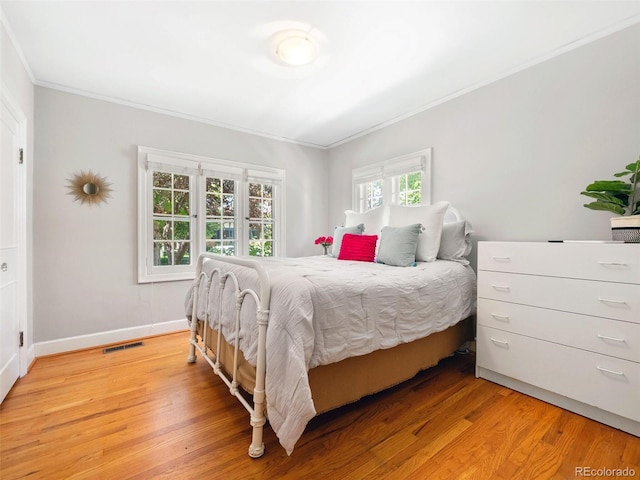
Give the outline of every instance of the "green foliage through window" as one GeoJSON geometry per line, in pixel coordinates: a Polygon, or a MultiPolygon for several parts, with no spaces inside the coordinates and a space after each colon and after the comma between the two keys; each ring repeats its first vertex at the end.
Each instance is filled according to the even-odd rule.
{"type": "Polygon", "coordinates": [[[153,266],[174,265],[191,265],[191,248],[190,195],[190,177],[186,175],[181,175],[168,172],[154,171],[153,176],[153,266]]]}
{"type": "Polygon", "coordinates": [[[255,183],[249,183],[249,256],[274,256],[273,241],[273,226],[274,222],[273,201],[273,186],[269,184],[255,183]]]}
{"type": "Polygon", "coordinates": [[[206,197],[205,201],[206,215],[206,249],[208,252],[227,255],[235,255],[237,239],[236,232],[236,209],[237,199],[236,194],[237,188],[236,181],[222,178],[206,177],[205,181],[206,197]]]}
{"type": "Polygon", "coordinates": [[[414,172],[397,177],[398,187],[398,198],[397,203],[401,205],[415,205],[421,203],[421,197],[422,177],[421,172],[414,172]]]}

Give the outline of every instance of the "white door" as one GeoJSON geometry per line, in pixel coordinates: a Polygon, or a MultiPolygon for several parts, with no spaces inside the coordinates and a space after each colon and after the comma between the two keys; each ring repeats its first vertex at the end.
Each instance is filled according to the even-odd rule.
{"type": "Polygon", "coordinates": [[[20,138],[19,131],[20,123],[2,100],[0,120],[1,133],[0,142],[0,214],[0,402],[2,402],[20,374],[18,297],[19,291],[20,234],[19,229],[20,193],[19,171],[20,167],[20,138]]]}

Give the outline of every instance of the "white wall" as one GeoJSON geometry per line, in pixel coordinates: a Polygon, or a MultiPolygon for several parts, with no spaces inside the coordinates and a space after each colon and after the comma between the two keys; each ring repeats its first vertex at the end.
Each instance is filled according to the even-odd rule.
{"type": "MultiPolygon", "coordinates": [[[[25,329],[26,336],[25,341],[25,348],[32,349],[34,325],[33,318],[32,261],[33,244],[32,239],[32,229],[33,163],[34,141],[34,88],[29,73],[25,68],[21,61],[18,53],[7,33],[4,24],[0,21],[0,71],[2,94],[7,95],[17,104],[26,120],[27,136],[27,143],[25,151],[26,184],[27,242],[26,248],[27,264],[27,315],[25,329]]],[[[28,362],[32,361],[32,354],[29,354],[28,362]]],[[[3,14],[0,9],[0,18],[3,14]]]]}
{"type": "Polygon", "coordinates": [[[327,223],[327,191],[326,152],[309,148],[41,87],[35,87],[36,155],[34,213],[35,341],[39,342],[160,323],[184,318],[183,301],[190,282],[169,282],[141,285],[137,283],[137,147],[141,145],[174,151],[282,168],[286,169],[286,186],[287,256],[318,254],[313,242],[327,223]],[[80,205],[68,193],[66,178],[83,169],[105,176],[113,185],[112,199],[99,206],[80,205]]]}
{"type": "Polygon", "coordinates": [[[343,211],[351,206],[351,172],[352,168],[433,146],[433,200],[450,199],[475,226],[477,239],[544,240],[551,238],[609,239],[608,214],[582,208],[587,199],[578,193],[595,178],[607,178],[640,155],[640,27],[636,25],[326,152],[39,87],[35,95],[35,118],[34,229],[35,341],[44,342],[164,322],[184,318],[182,304],[189,282],[175,282],[140,285],[136,284],[136,145],[140,145],[284,168],[287,173],[287,256],[318,254],[312,240],[343,220],[343,211]],[[65,187],[67,178],[81,169],[91,169],[113,182],[114,194],[109,203],[95,208],[73,202],[65,187]]]}
{"type": "Polygon", "coordinates": [[[433,201],[450,200],[471,221],[476,231],[476,239],[510,240],[585,239],[610,239],[609,213],[587,210],[582,205],[590,200],[579,193],[594,179],[608,179],[640,156],[640,25],[636,25],[447,102],[395,124],[330,150],[330,221],[339,225],[343,220],[343,211],[351,206],[351,169],[356,167],[433,146],[433,201]]]}

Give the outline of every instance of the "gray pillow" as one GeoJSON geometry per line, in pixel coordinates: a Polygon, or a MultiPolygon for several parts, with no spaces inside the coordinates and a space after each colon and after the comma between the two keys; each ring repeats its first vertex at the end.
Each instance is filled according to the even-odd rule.
{"type": "Polygon", "coordinates": [[[401,227],[390,227],[386,226],[382,228],[379,248],[378,250],[377,261],[384,264],[405,267],[415,265],[416,257],[416,252],[419,236],[422,230],[422,225],[418,223],[401,227]]]}
{"type": "Polygon", "coordinates": [[[362,235],[364,228],[364,224],[361,223],[357,225],[348,227],[335,227],[333,238],[333,243],[331,251],[331,256],[336,257],[336,259],[339,255],[343,236],[345,233],[362,235]]]}
{"type": "Polygon", "coordinates": [[[467,258],[471,251],[472,246],[471,244],[470,235],[473,231],[470,224],[467,221],[463,220],[458,222],[446,223],[443,226],[439,250],[437,258],[447,260],[457,261],[461,263],[468,264],[467,258]]]}

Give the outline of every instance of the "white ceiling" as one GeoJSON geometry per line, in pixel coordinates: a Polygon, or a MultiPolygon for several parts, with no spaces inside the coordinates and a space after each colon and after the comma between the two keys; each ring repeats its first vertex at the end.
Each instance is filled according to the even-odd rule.
{"type": "Polygon", "coordinates": [[[320,147],[330,147],[423,110],[441,102],[640,21],[640,1],[440,1],[196,1],[1,1],[5,26],[20,48],[37,84],[159,111],[239,130],[320,147]],[[293,27],[313,31],[321,46],[321,56],[309,67],[284,67],[274,57],[269,40],[276,31],[293,27]]]}

